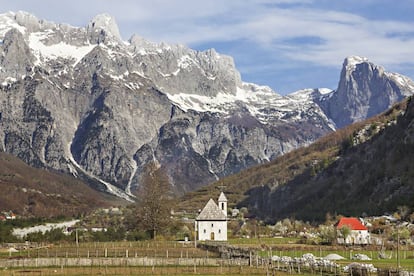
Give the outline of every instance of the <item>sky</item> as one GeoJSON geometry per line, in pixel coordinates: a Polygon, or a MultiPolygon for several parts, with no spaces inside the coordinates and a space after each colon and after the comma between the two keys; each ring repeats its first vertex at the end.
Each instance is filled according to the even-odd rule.
{"type": "Polygon", "coordinates": [[[337,88],[344,57],[355,55],[367,57],[373,63],[384,66],[387,71],[398,72],[414,79],[414,0],[212,0],[73,0],[67,1],[45,0],[0,0],[0,12],[26,10],[41,19],[83,27],[97,14],[106,13],[114,17],[117,23],[123,39],[128,40],[134,33],[153,42],[161,42],[183,44],[193,49],[202,51],[213,47],[219,53],[232,56],[243,81],[269,86],[278,93],[285,94],[306,88],[337,88]]]}

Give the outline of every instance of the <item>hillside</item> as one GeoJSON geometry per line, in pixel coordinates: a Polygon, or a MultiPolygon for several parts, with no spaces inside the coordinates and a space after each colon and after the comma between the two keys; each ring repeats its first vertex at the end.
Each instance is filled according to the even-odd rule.
{"type": "MultiPolygon", "coordinates": [[[[209,198],[215,196],[220,188],[225,190],[229,200],[229,207],[247,207],[252,214],[260,218],[272,221],[279,218],[294,216],[298,218],[313,220],[313,219],[324,218],[326,212],[350,214],[355,212],[346,212],[346,209],[333,209],[336,205],[331,203],[339,202],[337,197],[334,201],[330,196],[339,188],[323,184],[319,184],[333,167],[343,160],[347,160],[351,163],[359,161],[364,154],[362,148],[368,146],[385,132],[393,132],[397,117],[405,111],[407,100],[397,104],[386,112],[362,122],[356,123],[323,137],[307,147],[300,148],[263,165],[256,166],[228,177],[184,196],[180,205],[182,209],[191,212],[202,207],[209,198]],[[363,143],[366,139],[370,142],[363,143]]],[[[355,172],[346,173],[346,168],[342,167],[342,172],[331,171],[331,176],[337,179],[324,180],[324,182],[337,181],[339,187],[345,179],[344,175],[355,174],[355,172]]],[[[351,196],[345,196],[348,200],[346,204],[350,206],[355,206],[355,211],[363,206],[354,205],[352,200],[358,198],[351,196]]],[[[360,172],[364,165],[354,165],[355,170],[360,172]]],[[[376,163],[372,161],[372,167],[376,168],[376,163]]],[[[364,195],[362,187],[359,195],[364,195]]],[[[361,196],[358,200],[364,202],[361,196]]],[[[400,126],[402,118],[398,120],[400,126]]],[[[353,183],[358,183],[356,178],[353,183]]],[[[389,208],[394,208],[390,204],[389,208]]],[[[377,170],[381,170],[379,166],[377,170]]],[[[354,186],[363,187],[359,185],[354,186]]]]}
{"type": "MultiPolygon", "coordinates": [[[[386,126],[383,130],[378,121],[372,121],[363,129],[353,133],[351,139],[344,140],[342,148],[342,154],[332,162],[328,162],[322,171],[315,171],[313,166],[289,181],[281,187],[269,186],[249,191],[249,197],[240,205],[246,205],[262,218],[272,220],[285,217],[294,217],[305,220],[324,220],[326,213],[359,216],[364,214],[373,215],[380,215],[386,212],[393,212],[400,206],[414,207],[414,165],[412,161],[414,157],[414,103],[409,100],[405,113],[398,117],[395,124],[385,120],[386,126]],[[364,137],[371,134],[372,138],[363,143],[364,137]]],[[[385,116],[392,115],[388,112],[385,116]]]]}
{"type": "Polygon", "coordinates": [[[9,154],[0,152],[0,211],[7,211],[11,210],[19,215],[43,217],[72,216],[81,214],[87,212],[93,208],[105,206],[110,203],[115,203],[114,198],[102,194],[94,190],[81,181],[70,176],[41,169],[32,168],[19,159],[9,154]]]}

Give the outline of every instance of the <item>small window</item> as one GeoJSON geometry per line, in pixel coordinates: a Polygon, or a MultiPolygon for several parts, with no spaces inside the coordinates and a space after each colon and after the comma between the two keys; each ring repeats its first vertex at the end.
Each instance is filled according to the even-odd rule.
{"type": "Polygon", "coordinates": [[[219,229],[218,231],[219,235],[221,233],[221,229],[219,229]]]}
{"type": "Polygon", "coordinates": [[[214,226],[213,222],[211,225],[212,229],[214,226]]]}
{"type": "Polygon", "coordinates": [[[205,228],[203,232],[206,233],[206,229],[205,228]]]}

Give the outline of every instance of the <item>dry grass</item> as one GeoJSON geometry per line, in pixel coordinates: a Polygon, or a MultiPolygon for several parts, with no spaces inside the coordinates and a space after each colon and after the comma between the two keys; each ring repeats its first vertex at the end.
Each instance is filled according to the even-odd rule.
{"type": "Polygon", "coordinates": [[[86,212],[100,206],[107,206],[108,202],[111,202],[111,198],[96,191],[83,182],[71,176],[38,168],[31,167],[19,159],[9,154],[0,152],[0,211],[5,211],[12,210],[19,215],[43,217],[71,216],[86,212]]]}
{"type": "MultiPolygon", "coordinates": [[[[260,268],[252,267],[236,267],[232,266],[228,267],[196,267],[191,266],[187,267],[74,267],[52,268],[28,268],[26,269],[0,270],[0,275],[266,275],[266,269],[259,267],[260,268]]],[[[285,275],[278,272],[277,275],[285,275]]]]}
{"type": "MultiPolygon", "coordinates": [[[[190,243],[168,242],[169,241],[162,242],[147,241],[143,242],[102,242],[80,243],[78,247],[75,243],[52,244],[19,252],[13,253],[11,257],[20,258],[20,257],[29,258],[50,258],[54,257],[63,258],[67,257],[70,258],[106,257],[111,258],[134,257],[175,258],[203,258],[207,257],[211,258],[218,257],[215,253],[202,250],[198,248],[194,248],[194,244],[190,243]]],[[[9,254],[2,254],[3,258],[10,258],[9,254]]]]}

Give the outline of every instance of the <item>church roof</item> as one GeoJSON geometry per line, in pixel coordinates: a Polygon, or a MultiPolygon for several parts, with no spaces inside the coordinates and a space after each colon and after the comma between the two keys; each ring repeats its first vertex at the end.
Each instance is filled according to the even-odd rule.
{"type": "Polygon", "coordinates": [[[197,217],[196,220],[200,221],[205,220],[226,220],[226,216],[223,212],[217,205],[214,201],[213,199],[210,199],[204,208],[201,212],[197,217]]]}
{"type": "Polygon", "coordinates": [[[226,197],[222,191],[218,199],[219,202],[227,202],[228,201],[226,197]]]}

